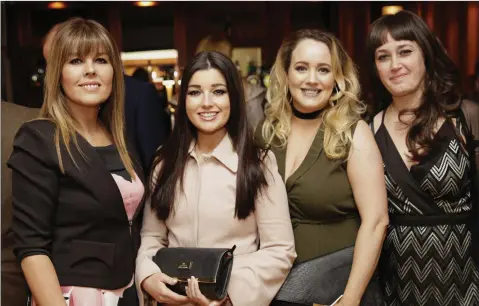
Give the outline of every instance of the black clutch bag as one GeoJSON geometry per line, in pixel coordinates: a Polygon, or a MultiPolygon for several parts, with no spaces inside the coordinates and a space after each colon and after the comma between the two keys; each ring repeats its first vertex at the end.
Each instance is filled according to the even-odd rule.
{"type": "MultiPolygon", "coordinates": [[[[293,266],[293,267],[275,298],[275,301],[294,303],[300,305],[312,305],[315,303],[323,305],[329,305],[335,301],[343,294],[350,274],[353,258],[354,247],[348,247],[324,256],[312,259],[293,266]]],[[[361,305],[372,306],[378,306],[383,304],[383,298],[375,276],[373,277],[361,301],[361,305]]],[[[274,301],[271,305],[275,305],[274,301]]]]}
{"type": "Polygon", "coordinates": [[[173,286],[167,285],[171,290],[182,295],[186,295],[185,288],[187,284],[187,280],[193,276],[198,279],[199,287],[202,294],[210,300],[222,300],[227,294],[227,290],[232,268],[233,260],[233,253],[236,246],[234,246],[230,249],[224,248],[163,248],[159,250],[153,258],[153,260],[165,275],[178,279],[177,284],[173,286]]]}

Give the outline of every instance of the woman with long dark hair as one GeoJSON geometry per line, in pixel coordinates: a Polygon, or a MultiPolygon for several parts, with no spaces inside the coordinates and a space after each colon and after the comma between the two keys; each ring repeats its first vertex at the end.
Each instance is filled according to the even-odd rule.
{"type": "Polygon", "coordinates": [[[296,256],[285,188],[277,169],[276,161],[273,154],[265,152],[255,145],[247,119],[241,79],[233,63],[225,56],[216,52],[200,52],[184,70],[172,138],[158,150],[150,183],[150,191],[144,214],[141,245],[137,260],[137,284],[155,300],[164,303],[194,303],[201,305],[231,303],[235,305],[268,305],[284,281],[296,256]],[[234,263],[226,301],[210,301],[198,292],[198,283],[193,279],[188,285],[187,296],[178,295],[167,288],[165,284],[174,284],[174,280],[162,272],[151,259],[163,247],[229,247],[236,245],[234,263]]]}
{"type": "Polygon", "coordinates": [[[477,223],[477,215],[471,214],[477,207],[473,200],[478,189],[477,181],[474,186],[474,151],[472,147],[479,137],[478,127],[479,107],[470,101],[463,100],[457,92],[458,76],[456,68],[439,41],[420,18],[412,13],[403,11],[393,15],[385,16],[374,22],[369,36],[368,49],[372,69],[374,103],[373,108],[378,111],[372,125],[385,165],[385,176],[388,195],[390,223],[381,261],[381,274],[384,284],[387,305],[479,305],[479,274],[474,258],[471,237],[475,237],[473,224],[477,223]]]}

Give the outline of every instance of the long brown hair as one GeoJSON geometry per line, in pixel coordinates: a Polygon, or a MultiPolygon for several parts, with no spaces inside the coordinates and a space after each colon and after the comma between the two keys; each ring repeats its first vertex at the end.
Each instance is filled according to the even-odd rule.
{"type": "Polygon", "coordinates": [[[383,16],[374,22],[368,38],[368,59],[370,63],[373,91],[373,100],[371,108],[375,114],[385,109],[392,103],[392,97],[390,93],[384,86],[378,76],[375,61],[375,50],[386,43],[388,33],[395,40],[405,40],[417,42],[423,54],[426,73],[424,82],[425,86],[421,104],[416,109],[404,110],[400,112],[399,119],[406,114],[413,114],[414,118],[410,126],[406,139],[407,148],[411,153],[413,159],[418,160],[429,152],[434,144],[433,140],[438,119],[442,117],[448,117],[448,114],[459,107],[460,100],[457,91],[459,80],[457,68],[438,39],[430,30],[424,21],[416,14],[406,11],[401,11],[396,14],[383,16]]]}
{"type": "Polygon", "coordinates": [[[79,18],[73,18],[59,25],[57,30],[52,39],[52,43],[48,57],[48,66],[46,70],[44,93],[44,101],[40,113],[40,117],[54,122],[56,126],[55,137],[55,144],[61,170],[64,171],[63,160],[60,151],[60,142],[64,144],[69,155],[75,165],[77,165],[71,152],[71,140],[83,158],[84,156],[78,144],[76,122],[68,107],[67,98],[60,87],[62,68],[72,54],[84,57],[92,53],[103,52],[109,56],[114,73],[111,96],[102,104],[99,117],[111,135],[127,171],[132,175],[134,173],[131,159],[128,153],[124,136],[124,84],[121,60],[118,49],[112,37],[106,29],[96,21],[79,18]]]}
{"type": "Polygon", "coordinates": [[[188,118],[186,110],[186,99],[188,85],[193,75],[198,71],[212,69],[217,69],[225,77],[231,108],[230,116],[226,124],[227,132],[232,141],[234,149],[238,155],[239,162],[236,183],[236,194],[235,217],[239,219],[246,219],[255,209],[255,200],[267,183],[262,167],[265,154],[254,142],[252,130],[247,120],[244,93],[240,76],[235,66],[230,59],[218,52],[206,51],[197,54],[187,66],[182,77],[178,106],[175,116],[175,126],[169,139],[157,152],[153,166],[153,170],[148,187],[152,189],[148,193],[151,200],[151,206],[160,220],[166,220],[174,208],[178,187],[183,191],[183,180],[185,169],[189,156],[189,148],[191,143],[197,136],[197,130],[188,118]]]}

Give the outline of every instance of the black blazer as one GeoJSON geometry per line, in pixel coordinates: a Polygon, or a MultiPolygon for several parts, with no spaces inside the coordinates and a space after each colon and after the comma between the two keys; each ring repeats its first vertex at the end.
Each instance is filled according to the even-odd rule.
{"type": "Polygon", "coordinates": [[[128,136],[133,142],[137,148],[145,176],[149,175],[151,165],[156,151],[164,142],[169,134],[171,126],[171,122],[169,117],[165,110],[166,105],[163,105],[154,86],[151,84],[137,80],[129,76],[124,75],[125,85],[125,115],[126,127],[128,136]]]}
{"type": "MultiPolygon", "coordinates": [[[[79,146],[86,158],[82,157],[74,145],[70,146],[78,168],[73,163],[63,145],[61,149],[65,174],[61,173],[54,143],[55,124],[46,120],[36,120],[24,124],[19,130],[14,141],[14,150],[7,165],[13,170],[12,180],[13,212],[12,228],[15,236],[14,253],[20,261],[27,256],[43,254],[51,258],[61,286],[78,286],[108,289],[117,289],[127,285],[131,281],[134,271],[136,255],[140,242],[140,233],[143,203],[139,205],[132,222],[131,229],[125,210],[121,194],[111,174],[94,148],[81,136],[77,134],[79,146]]],[[[143,178],[141,167],[133,156],[135,171],[138,177],[143,178]]]]}

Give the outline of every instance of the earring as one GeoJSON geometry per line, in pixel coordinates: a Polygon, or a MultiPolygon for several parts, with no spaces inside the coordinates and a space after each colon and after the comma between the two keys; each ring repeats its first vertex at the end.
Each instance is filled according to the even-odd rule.
{"type": "MultiPolygon", "coordinates": [[[[332,96],[336,96],[340,91],[340,89],[336,81],[335,84],[335,85],[332,92],[332,96]]],[[[331,107],[334,107],[335,105],[335,101],[331,100],[329,100],[329,103],[331,107]]]]}
{"type": "Polygon", "coordinates": [[[335,87],[333,89],[333,95],[335,95],[339,93],[340,91],[340,89],[337,83],[335,81],[335,87]]]}

